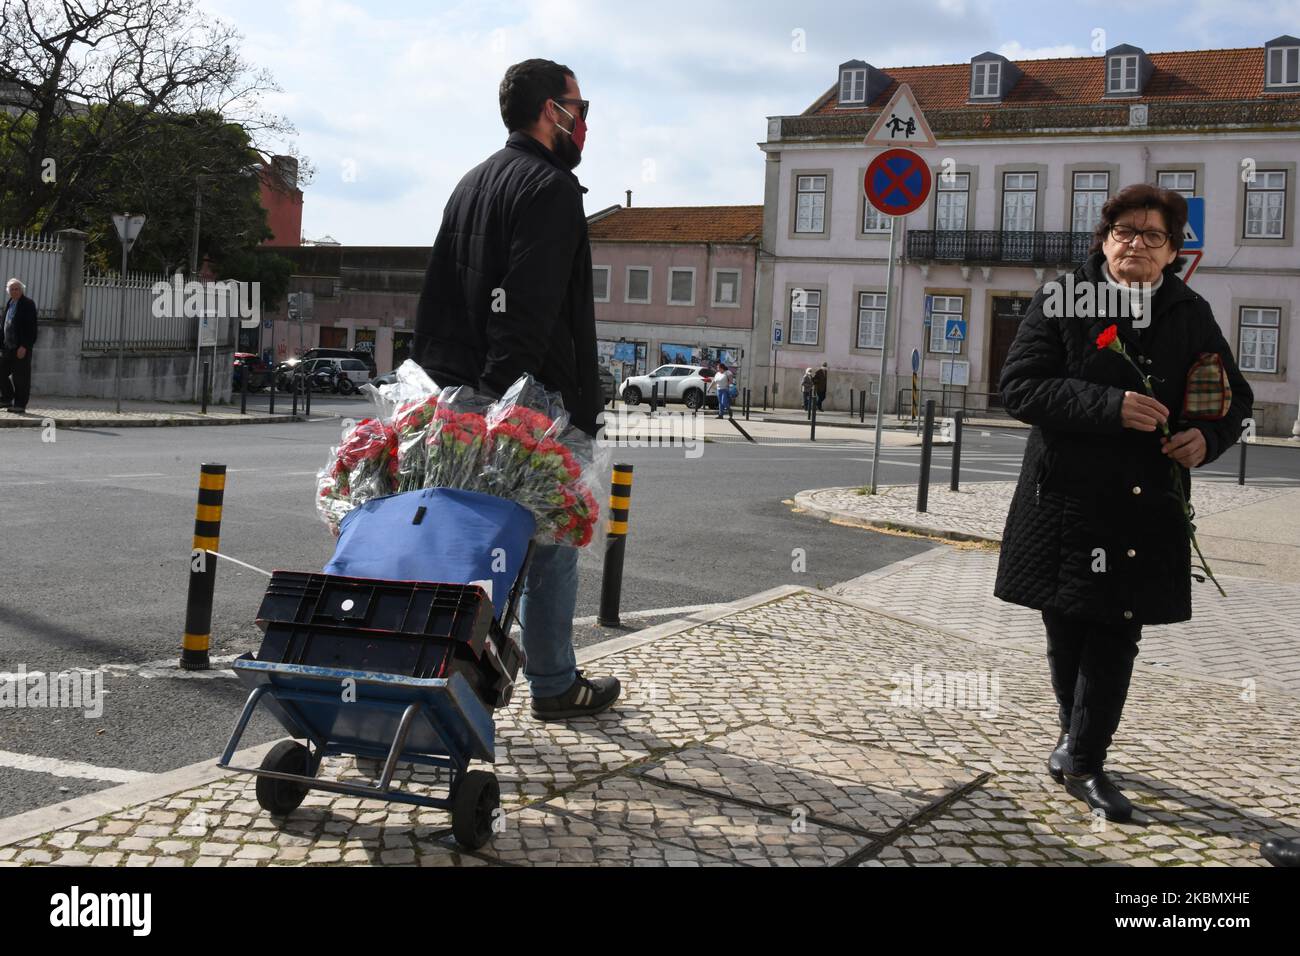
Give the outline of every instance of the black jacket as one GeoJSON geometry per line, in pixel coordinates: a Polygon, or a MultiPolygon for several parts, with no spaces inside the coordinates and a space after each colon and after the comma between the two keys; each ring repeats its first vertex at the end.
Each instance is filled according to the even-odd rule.
{"type": "MultiPolygon", "coordinates": [[[[1162,624],[1191,619],[1190,545],[1174,489],[1171,462],[1160,450],[1161,432],[1144,433],[1122,428],[1121,409],[1125,391],[1146,392],[1136,370],[1114,351],[1097,349],[1096,339],[1108,325],[1117,324],[1128,352],[1154,380],[1156,396],[1171,412],[1170,428],[1176,433],[1190,426],[1181,420],[1187,373],[1200,353],[1219,353],[1234,393],[1229,414],[1222,421],[1189,423],[1205,434],[1208,465],[1239,440],[1244,420],[1250,416],[1254,398],[1207,303],[1168,269],[1156,294],[1150,328],[1135,332],[1131,319],[1113,316],[1090,319],[1052,318],[1045,315],[1045,286],[1035,296],[1018,331],[1002,371],[1000,387],[1004,405],[1014,417],[1033,425],[1003,539],[994,594],[1007,602],[1111,623],[1162,624]]],[[[1074,273],[1075,281],[1103,281],[1100,252],[1074,273]]],[[[1191,484],[1187,469],[1180,469],[1189,497],[1191,484]]]]}
{"type": "MultiPolygon", "coordinates": [[[[14,319],[17,346],[31,350],[36,343],[38,327],[37,322],[37,307],[33,300],[24,295],[19,299],[14,319]]],[[[7,295],[0,306],[0,350],[4,350],[3,329],[4,318],[8,311],[11,300],[7,295]]]]}
{"type": "Polygon", "coordinates": [[[598,373],[590,241],[583,203],[585,190],[550,150],[525,133],[513,133],[504,148],[465,176],[448,202],[427,272],[417,316],[413,355],[439,385],[468,385],[499,396],[524,373],[530,373],[549,389],[559,391],[574,424],[593,436],[603,403],[598,373]]]}

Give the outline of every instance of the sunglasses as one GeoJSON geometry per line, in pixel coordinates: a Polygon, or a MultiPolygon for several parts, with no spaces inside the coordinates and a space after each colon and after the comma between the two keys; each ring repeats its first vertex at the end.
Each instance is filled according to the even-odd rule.
{"type": "Polygon", "coordinates": [[[577,104],[579,107],[579,114],[582,120],[586,121],[590,106],[590,101],[567,98],[553,98],[554,101],[558,103],[577,104]]]}

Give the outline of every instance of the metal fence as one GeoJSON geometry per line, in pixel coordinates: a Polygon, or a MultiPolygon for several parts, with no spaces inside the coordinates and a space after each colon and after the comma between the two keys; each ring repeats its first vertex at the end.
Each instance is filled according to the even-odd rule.
{"type": "Polygon", "coordinates": [[[0,281],[6,282],[11,278],[17,278],[25,284],[27,296],[36,302],[39,316],[50,317],[56,315],[60,266],[62,261],[63,244],[57,237],[26,233],[10,230],[0,230],[0,281]]]}
{"type": "Polygon", "coordinates": [[[195,350],[198,342],[198,324],[196,319],[173,316],[169,307],[168,314],[160,317],[154,314],[155,294],[153,290],[157,283],[170,284],[170,278],[162,274],[128,273],[124,291],[117,275],[85,275],[85,312],[83,351],[113,350],[117,348],[120,334],[126,350],[195,350]],[[121,311],[124,294],[126,299],[124,320],[121,311]]]}

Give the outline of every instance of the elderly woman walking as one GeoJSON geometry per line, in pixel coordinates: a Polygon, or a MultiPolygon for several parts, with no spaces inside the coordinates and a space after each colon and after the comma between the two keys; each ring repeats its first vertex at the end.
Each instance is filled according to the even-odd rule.
{"type": "Polygon", "coordinates": [[[1237,441],[1254,400],[1208,303],[1177,278],[1188,205],[1178,193],[1142,183],[1125,188],[1105,204],[1088,260],[1075,272],[1045,285],[1033,299],[1003,367],[999,389],[1008,412],[1033,426],[1005,530],[995,589],[998,598],[1043,612],[1048,660],[1061,734],[1048,761],[1049,773],[1073,795],[1115,822],[1129,819],[1133,806],[1104,771],[1107,750],[1120,723],[1143,626],[1181,622],[1191,619],[1191,527],[1183,496],[1190,496],[1190,470],[1213,462],[1237,441]]]}

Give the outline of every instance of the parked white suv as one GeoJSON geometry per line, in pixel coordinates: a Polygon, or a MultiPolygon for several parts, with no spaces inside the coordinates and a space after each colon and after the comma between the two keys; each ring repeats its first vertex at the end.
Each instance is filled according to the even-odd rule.
{"type": "Polygon", "coordinates": [[[679,365],[665,365],[647,375],[630,377],[621,384],[620,395],[625,404],[634,406],[650,399],[656,383],[660,402],[681,402],[693,410],[703,407],[709,383],[714,374],[714,370],[703,366],[679,365]]]}

